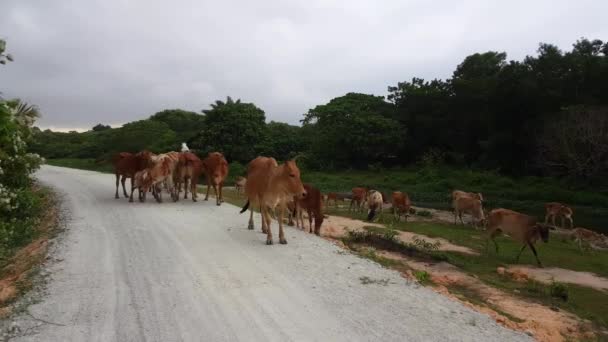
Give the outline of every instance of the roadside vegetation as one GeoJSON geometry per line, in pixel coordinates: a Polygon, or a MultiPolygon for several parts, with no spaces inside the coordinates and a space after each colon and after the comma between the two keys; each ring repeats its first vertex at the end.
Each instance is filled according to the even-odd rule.
{"type": "MultiPolygon", "coordinates": [[[[41,238],[47,237],[53,225],[55,213],[52,196],[48,189],[41,188],[32,180],[32,175],[44,160],[36,154],[30,153],[28,146],[32,140],[32,127],[39,114],[37,108],[18,99],[5,99],[0,96],[0,316],[6,313],[4,306],[16,298],[19,292],[28,288],[27,275],[31,267],[43,258],[46,244],[41,238]]],[[[0,64],[5,65],[13,60],[12,55],[5,53],[6,43],[0,39],[0,64]]]]}

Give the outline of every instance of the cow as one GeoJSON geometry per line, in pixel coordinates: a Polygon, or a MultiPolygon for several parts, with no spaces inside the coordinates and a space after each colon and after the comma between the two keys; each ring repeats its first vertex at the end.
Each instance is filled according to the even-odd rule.
{"type": "Polygon", "coordinates": [[[235,187],[237,194],[241,194],[239,193],[243,192],[246,182],[247,181],[245,177],[239,176],[236,179],[235,183],[235,187]]]}
{"type": "Polygon", "coordinates": [[[337,207],[337,201],[342,201],[343,203],[345,199],[352,199],[352,194],[350,193],[344,193],[328,192],[324,197],[325,202],[326,206],[329,206],[331,200],[332,201],[333,201],[335,206],[337,207]]]}
{"type": "Polygon", "coordinates": [[[353,203],[355,205],[355,209],[359,209],[359,211],[363,211],[365,202],[366,201],[368,189],[366,188],[361,187],[357,187],[352,189],[352,197],[351,202],[349,207],[349,211],[351,211],[353,207],[353,203]]]}
{"type": "Polygon", "coordinates": [[[203,172],[204,172],[207,184],[207,192],[204,200],[207,201],[209,196],[210,187],[213,186],[216,198],[216,205],[220,206],[223,201],[223,197],[222,190],[225,178],[227,177],[229,170],[228,164],[222,153],[218,152],[210,152],[203,161],[203,172]]]}
{"type": "Polygon", "coordinates": [[[474,197],[461,196],[455,198],[452,203],[454,210],[454,224],[457,224],[457,215],[460,219],[463,226],[464,222],[462,218],[462,214],[467,212],[471,214],[473,218],[473,224],[476,229],[478,224],[478,223],[485,224],[485,217],[483,209],[481,200],[474,197]]]}
{"type": "Polygon", "coordinates": [[[116,179],[116,187],[115,198],[118,199],[119,197],[118,191],[119,187],[119,180],[122,185],[124,197],[129,197],[126,190],[125,184],[126,178],[131,178],[131,185],[133,188],[133,178],[136,172],[143,170],[150,165],[151,158],[154,156],[151,152],[145,150],[135,154],[127,152],[120,152],[112,157],[112,162],[116,179]]]}
{"type": "Polygon", "coordinates": [[[296,226],[305,230],[302,212],[306,211],[308,216],[309,226],[309,232],[313,234],[312,222],[314,217],[315,226],[314,224],[314,232],[316,235],[320,235],[320,231],[324,218],[322,211],[322,197],[320,191],[316,188],[309,184],[303,184],[306,194],[305,198],[299,198],[295,197],[293,201],[294,204],[293,215],[296,219],[296,226]]]}
{"type": "Polygon", "coordinates": [[[203,162],[194,153],[188,152],[181,152],[179,156],[178,162],[175,170],[173,179],[175,186],[176,195],[175,199],[178,201],[182,183],[184,186],[184,199],[187,199],[188,189],[188,182],[189,182],[192,199],[195,203],[197,200],[197,188],[198,180],[203,171],[203,162]]]}
{"type": "Polygon", "coordinates": [[[393,209],[393,213],[396,220],[399,221],[402,214],[405,216],[405,220],[407,223],[407,217],[408,219],[411,206],[411,201],[407,193],[397,191],[392,193],[391,200],[392,205],[393,209]]]}
{"type": "Polygon", "coordinates": [[[160,154],[151,158],[153,165],[147,169],[148,175],[142,182],[141,190],[146,192],[152,189],[155,198],[160,204],[162,201],[162,191],[160,191],[163,182],[165,182],[169,192],[174,200],[176,200],[176,193],[173,182],[173,173],[174,173],[178,163],[180,154],[177,152],[167,152],[169,153],[160,154]]]}
{"type": "Polygon", "coordinates": [[[383,212],[383,201],[382,194],[378,191],[374,190],[370,190],[367,195],[366,201],[369,209],[367,220],[371,222],[374,218],[377,212],[379,212],[379,220],[382,216],[383,212]]]}
{"type": "Polygon", "coordinates": [[[608,248],[608,238],[604,235],[584,228],[578,227],[574,228],[570,234],[571,239],[578,243],[579,249],[581,252],[583,249],[583,243],[587,244],[590,247],[596,249],[604,250],[608,248]]]}
{"type": "Polygon", "coordinates": [[[456,198],[461,197],[468,197],[477,199],[483,203],[484,200],[482,194],[480,193],[467,192],[459,190],[454,190],[451,195],[452,195],[452,200],[454,201],[456,198]]]}
{"type": "Polygon", "coordinates": [[[262,222],[262,232],[267,234],[266,245],[273,245],[273,239],[270,224],[271,223],[270,212],[279,206],[279,216],[278,220],[279,230],[279,242],[282,244],[287,244],[284,234],[283,227],[283,221],[284,213],[288,201],[294,197],[303,198],[306,194],[306,192],[300,178],[300,171],[297,166],[295,160],[289,160],[279,166],[277,162],[274,158],[264,157],[260,156],[251,161],[248,165],[247,174],[247,181],[245,187],[245,193],[248,199],[245,205],[241,211],[242,214],[249,208],[251,212],[249,220],[248,229],[254,229],[253,216],[253,205],[260,206],[262,222]]]}
{"type": "Polygon", "coordinates": [[[502,208],[491,210],[488,219],[487,235],[486,246],[487,251],[488,241],[490,239],[494,242],[496,249],[496,253],[498,253],[498,245],[494,238],[501,233],[507,234],[513,239],[523,244],[523,245],[516,258],[517,263],[521,254],[528,245],[533,253],[539,266],[542,267],[542,264],[538,257],[538,255],[534,245],[536,241],[541,240],[547,244],[549,236],[549,229],[555,229],[544,224],[538,223],[536,218],[514,211],[502,208]]]}
{"type": "Polygon", "coordinates": [[[572,229],[573,227],[573,218],[572,220],[573,211],[571,208],[561,203],[555,202],[545,203],[546,216],[545,214],[545,224],[549,223],[548,222],[549,218],[551,218],[553,226],[556,226],[555,220],[556,216],[559,216],[561,220],[561,227],[565,228],[564,222],[564,218],[569,221],[569,228],[572,229]]]}

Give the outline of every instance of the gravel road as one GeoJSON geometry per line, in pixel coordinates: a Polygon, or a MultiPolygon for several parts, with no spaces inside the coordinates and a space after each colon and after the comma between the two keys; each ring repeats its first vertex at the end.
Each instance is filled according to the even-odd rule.
{"type": "Polygon", "coordinates": [[[63,194],[63,206],[69,213],[67,227],[52,257],[57,261],[48,266],[50,279],[39,302],[30,306],[29,312],[16,319],[24,334],[13,339],[17,341],[336,341],[517,341],[531,340],[527,335],[503,328],[488,317],[473,311],[372,262],[343,251],[329,242],[289,227],[285,230],[289,245],[267,246],[256,220],[256,231],[246,230],[248,216],[238,214],[238,209],[228,204],[217,207],[213,201],[167,203],[128,203],[126,198],[114,199],[114,175],[48,166],[44,166],[37,174],[38,179],[63,194]]]}

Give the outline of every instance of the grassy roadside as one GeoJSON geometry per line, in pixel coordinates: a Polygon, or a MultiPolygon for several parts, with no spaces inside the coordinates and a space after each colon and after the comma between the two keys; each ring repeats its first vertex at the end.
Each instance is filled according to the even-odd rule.
{"type": "Polygon", "coordinates": [[[48,241],[57,232],[59,224],[59,214],[55,195],[50,189],[34,185],[32,195],[35,203],[30,210],[31,216],[27,223],[20,227],[23,236],[17,240],[5,235],[4,231],[0,232],[0,237],[3,242],[11,241],[11,243],[3,243],[0,261],[0,318],[5,317],[11,312],[11,306],[20,295],[32,288],[31,277],[37,266],[45,259],[48,241]]]}
{"type": "Polygon", "coordinates": [[[79,169],[86,170],[102,172],[107,173],[112,173],[113,171],[111,164],[107,163],[98,163],[93,159],[63,158],[65,159],[47,159],[46,163],[49,165],[79,169]]]}
{"type": "MultiPolygon", "coordinates": [[[[514,264],[516,256],[521,246],[508,237],[497,238],[500,250],[497,255],[491,243],[487,252],[484,233],[469,226],[464,226],[433,222],[404,222],[394,223],[388,214],[384,228],[369,227],[369,231],[389,240],[395,234],[391,231],[407,231],[435,238],[443,238],[454,244],[464,246],[481,253],[477,256],[447,251],[422,251],[422,253],[408,253],[407,248],[402,253],[409,254],[415,258],[443,260],[457,267],[461,270],[488,285],[524,299],[534,301],[549,307],[557,308],[571,312],[580,317],[591,321],[600,328],[608,329],[608,292],[570,284],[564,284],[568,295],[567,301],[555,297],[552,293],[555,286],[562,286],[558,283],[544,284],[535,281],[519,282],[497,273],[497,268],[514,264]]],[[[576,243],[553,234],[548,243],[538,243],[537,249],[542,262],[548,267],[559,267],[579,271],[592,272],[604,277],[608,277],[608,252],[592,251],[580,252],[576,243]]],[[[358,253],[387,267],[403,272],[407,267],[401,263],[381,257],[361,246],[361,237],[356,240],[344,241],[358,253]]],[[[475,292],[461,288],[454,288],[454,293],[472,302],[482,300],[475,292]]],[[[245,201],[242,196],[237,196],[233,190],[225,190],[224,194],[227,202],[241,207],[245,201]]],[[[329,214],[364,220],[364,215],[357,213],[353,214],[343,210],[329,209],[329,214]]],[[[533,254],[527,249],[520,258],[520,264],[536,265],[533,254]]],[[[376,248],[383,250],[393,250],[390,240],[388,243],[375,243],[376,248]]]]}

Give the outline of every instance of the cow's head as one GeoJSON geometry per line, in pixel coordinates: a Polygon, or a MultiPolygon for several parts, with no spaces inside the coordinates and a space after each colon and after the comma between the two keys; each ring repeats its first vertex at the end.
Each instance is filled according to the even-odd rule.
{"type": "Polygon", "coordinates": [[[304,187],[300,178],[300,171],[296,164],[295,160],[286,161],[283,167],[283,178],[285,181],[285,186],[288,192],[300,198],[304,198],[306,195],[306,191],[304,187]]]}
{"type": "Polygon", "coordinates": [[[534,227],[539,235],[543,242],[547,243],[549,239],[549,230],[555,230],[555,227],[541,223],[537,223],[534,227]]]}

